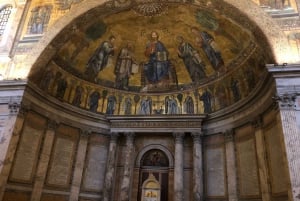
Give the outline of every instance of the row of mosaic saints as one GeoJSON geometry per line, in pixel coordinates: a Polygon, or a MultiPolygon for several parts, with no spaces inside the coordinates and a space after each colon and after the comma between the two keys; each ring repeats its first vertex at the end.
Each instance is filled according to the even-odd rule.
{"type": "MultiPolygon", "coordinates": [[[[152,96],[144,94],[137,94],[119,93],[117,96],[116,93],[103,88],[96,88],[88,85],[86,86],[76,81],[69,79],[59,71],[49,68],[44,74],[39,84],[40,88],[62,101],[66,101],[75,106],[87,109],[93,112],[98,112],[105,113],[110,115],[117,114],[133,115],[138,114],[142,115],[161,114],[196,114],[201,112],[198,110],[198,102],[201,101],[203,105],[201,111],[205,113],[210,113],[223,108],[239,100],[246,95],[241,93],[241,87],[244,81],[237,79],[232,76],[226,79],[227,86],[223,85],[213,85],[209,86],[204,89],[197,89],[193,91],[187,91],[180,93],[152,96]],[[229,98],[232,97],[232,101],[228,101],[229,98]],[[102,102],[101,107],[98,103],[102,102]]],[[[243,77],[245,77],[248,90],[242,90],[245,91],[252,90],[255,86],[257,80],[252,68],[246,68],[243,72],[243,77]]]]}

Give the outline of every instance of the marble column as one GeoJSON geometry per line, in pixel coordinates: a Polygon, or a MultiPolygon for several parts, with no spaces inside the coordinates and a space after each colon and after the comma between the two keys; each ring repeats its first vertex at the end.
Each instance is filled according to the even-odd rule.
{"type": "Polygon", "coordinates": [[[104,185],[103,196],[103,201],[111,201],[114,199],[112,198],[113,192],[113,183],[115,174],[117,149],[117,141],[119,134],[117,133],[111,133],[111,137],[109,146],[109,150],[108,154],[106,170],[104,185]]]}
{"type": "Polygon", "coordinates": [[[49,162],[53,143],[55,135],[55,131],[57,127],[57,123],[55,121],[51,120],[48,123],[48,127],[45,136],[41,153],[39,162],[38,163],[37,171],[34,180],[33,190],[31,196],[31,201],[40,201],[45,180],[49,162]]]}
{"type": "Polygon", "coordinates": [[[235,148],[234,141],[233,130],[228,130],[224,133],[225,137],[225,147],[226,161],[227,179],[228,197],[228,201],[236,201],[238,200],[237,195],[237,170],[236,165],[235,148]]]}
{"type": "Polygon", "coordinates": [[[0,146],[0,151],[1,155],[0,160],[0,200],[2,200],[4,195],[6,185],[12,165],[17,147],[22,130],[24,123],[25,117],[28,110],[29,109],[23,106],[22,105],[19,111],[13,108],[17,108],[20,106],[17,107],[9,108],[10,109],[9,113],[9,117],[5,123],[5,128],[2,132],[2,134],[0,146]],[[13,125],[15,127],[12,129],[13,125]]]}
{"type": "Polygon", "coordinates": [[[286,162],[288,167],[289,175],[290,186],[288,190],[289,201],[300,201],[300,136],[299,131],[297,126],[295,106],[296,94],[290,94],[286,93],[275,97],[275,99],[278,103],[280,114],[280,119],[282,127],[283,135],[283,139],[285,147],[286,152],[286,162]]]}
{"type": "Polygon", "coordinates": [[[123,176],[121,184],[121,191],[120,200],[123,201],[129,201],[130,199],[130,190],[131,176],[133,165],[133,161],[134,143],[133,145],[134,137],[134,133],[125,133],[126,139],[126,148],[125,152],[123,176]]]}
{"type": "Polygon", "coordinates": [[[202,201],[204,196],[203,193],[203,167],[202,148],[202,141],[201,139],[202,133],[198,132],[200,133],[191,133],[191,135],[193,139],[193,186],[194,184],[193,191],[193,200],[196,201],[202,201]]]}
{"type": "Polygon", "coordinates": [[[259,173],[260,185],[262,197],[262,201],[267,201],[271,200],[270,181],[268,175],[268,169],[267,158],[266,147],[264,139],[263,130],[262,131],[263,122],[261,117],[259,117],[253,121],[252,124],[255,129],[255,138],[256,148],[258,167],[259,173]]]}
{"type": "Polygon", "coordinates": [[[69,201],[78,201],[79,199],[80,187],[82,179],[83,172],[85,161],[87,148],[88,140],[88,136],[89,132],[87,131],[82,131],[81,129],[81,134],[77,151],[76,162],[73,175],[71,190],[69,201]]]}
{"type": "Polygon", "coordinates": [[[175,138],[175,150],[174,177],[174,201],[183,201],[184,199],[184,189],[183,182],[184,184],[183,169],[183,143],[184,135],[186,135],[182,132],[175,132],[173,134],[175,138]]]}

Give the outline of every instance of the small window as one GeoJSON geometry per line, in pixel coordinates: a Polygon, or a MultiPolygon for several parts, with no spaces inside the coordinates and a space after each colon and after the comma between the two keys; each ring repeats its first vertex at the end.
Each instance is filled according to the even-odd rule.
{"type": "Polygon", "coordinates": [[[10,15],[11,13],[12,5],[7,5],[3,7],[0,11],[0,36],[2,36],[2,34],[3,34],[7,23],[10,15]]]}

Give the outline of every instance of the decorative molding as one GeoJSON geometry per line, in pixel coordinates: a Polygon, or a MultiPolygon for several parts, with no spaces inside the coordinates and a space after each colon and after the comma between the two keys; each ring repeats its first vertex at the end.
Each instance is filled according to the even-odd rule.
{"type": "Polygon", "coordinates": [[[21,104],[20,108],[19,109],[18,117],[23,118],[25,118],[26,115],[30,109],[30,106],[28,105],[21,104]]]}
{"type": "Polygon", "coordinates": [[[234,139],[234,130],[233,129],[229,129],[224,132],[225,142],[232,142],[234,139]]]}
{"type": "Polygon", "coordinates": [[[80,136],[84,138],[86,138],[92,133],[91,130],[80,129],[80,136]]]}
{"type": "Polygon", "coordinates": [[[8,105],[9,110],[11,115],[15,115],[18,114],[19,110],[21,106],[22,105],[18,102],[9,102],[8,105]]]}
{"type": "Polygon", "coordinates": [[[135,135],[135,133],[133,132],[125,132],[124,134],[126,137],[126,141],[133,142],[135,135]]]}
{"type": "Polygon", "coordinates": [[[137,155],[136,159],[135,164],[136,167],[140,167],[141,163],[140,163],[142,158],[146,152],[147,152],[153,149],[157,149],[163,151],[166,155],[169,161],[169,168],[173,168],[174,166],[174,157],[168,148],[165,147],[159,144],[150,144],[152,145],[148,145],[143,148],[137,155]]]}
{"type": "Polygon", "coordinates": [[[116,128],[160,128],[164,127],[179,128],[201,128],[201,123],[198,121],[156,121],[147,121],[149,122],[141,121],[134,121],[132,122],[112,122],[112,123],[111,127],[116,128]]]}
{"type": "Polygon", "coordinates": [[[177,143],[182,144],[183,142],[183,141],[185,134],[184,132],[174,132],[173,135],[175,139],[175,143],[177,143]]]}
{"type": "Polygon", "coordinates": [[[251,122],[252,126],[256,129],[262,128],[263,124],[263,120],[262,116],[260,116],[258,117],[251,122]]]}
{"type": "Polygon", "coordinates": [[[191,135],[193,139],[194,143],[201,143],[202,139],[200,138],[203,136],[203,132],[192,132],[191,135]]]}
{"type": "Polygon", "coordinates": [[[296,30],[300,28],[300,23],[299,18],[291,18],[293,19],[289,18],[291,19],[280,19],[276,20],[282,30],[296,30]]]}
{"type": "Polygon", "coordinates": [[[55,131],[57,129],[58,125],[58,123],[54,120],[49,119],[48,121],[48,125],[47,125],[49,130],[51,130],[55,131]]]}
{"type": "Polygon", "coordinates": [[[294,109],[295,107],[296,93],[284,93],[286,94],[282,94],[274,96],[273,99],[277,103],[281,110],[282,109],[294,109]]]}

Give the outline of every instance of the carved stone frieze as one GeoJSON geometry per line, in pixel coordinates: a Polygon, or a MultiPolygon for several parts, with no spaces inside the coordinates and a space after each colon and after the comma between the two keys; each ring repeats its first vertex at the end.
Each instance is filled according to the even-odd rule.
{"type": "Polygon", "coordinates": [[[11,115],[13,115],[18,114],[19,110],[20,106],[21,107],[20,103],[16,102],[10,102],[9,104],[8,102],[8,107],[11,115]]]}
{"type": "Polygon", "coordinates": [[[280,108],[281,109],[294,109],[295,107],[296,94],[294,93],[284,93],[286,94],[277,95],[273,97],[274,101],[276,101],[278,105],[280,108]]]}
{"type": "Polygon", "coordinates": [[[300,22],[298,17],[296,18],[283,19],[277,20],[277,21],[282,30],[295,30],[300,28],[300,22]]]}
{"type": "Polygon", "coordinates": [[[112,123],[112,127],[115,128],[160,128],[164,127],[179,128],[201,128],[201,124],[199,122],[195,121],[196,122],[191,121],[187,122],[183,121],[179,122],[175,121],[171,122],[163,121],[150,121],[146,122],[142,121],[135,121],[133,122],[116,122],[112,123]]]}

